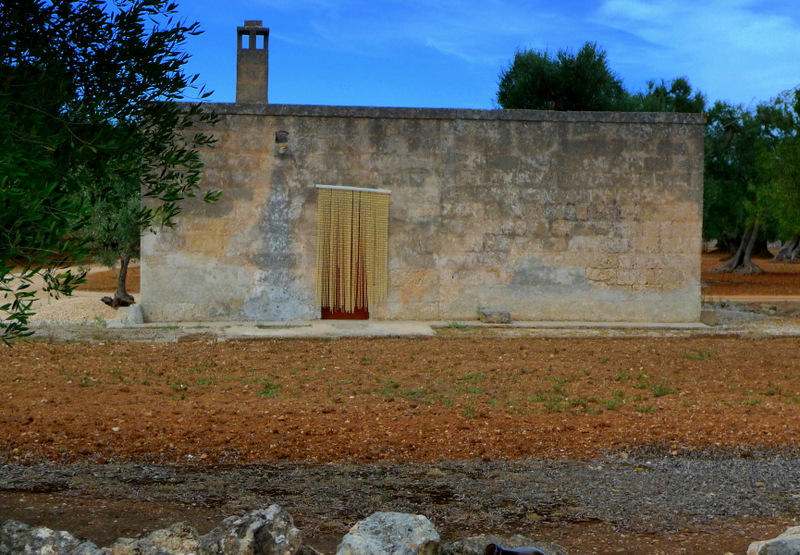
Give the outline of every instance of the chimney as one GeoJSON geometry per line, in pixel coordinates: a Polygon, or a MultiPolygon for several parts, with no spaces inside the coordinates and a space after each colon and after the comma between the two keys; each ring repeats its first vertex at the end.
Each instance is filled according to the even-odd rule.
{"type": "Polygon", "coordinates": [[[251,21],[245,21],[244,26],[237,28],[237,70],[236,103],[268,103],[268,45],[269,29],[262,26],[262,21],[255,20],[251,21]]]}

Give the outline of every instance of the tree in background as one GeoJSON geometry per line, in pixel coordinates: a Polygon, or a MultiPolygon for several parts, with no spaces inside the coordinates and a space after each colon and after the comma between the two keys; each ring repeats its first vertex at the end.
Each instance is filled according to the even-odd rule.
{"type": "Polygon", "coordinates": [[[662,79],[659,83],[649,81],[647,91],[640,93],[631,93],[625,89],[620,78],[610,69],[605,51],[598,48],[596,43],[586,42],[576,55],[561,49],[554,58],[547,51],[523,50],[517,52],[510,66],[501,73],[496,97],[498,105],[505,109],[526,109],[572,111],[623,111],[700,113],[704,111],[706,102],[705,96],[700,91],[694,91],[686,76],[668,82],[662,79]]]}
{"type": "Polygon", "coordinates": [[[763,148],[760,163],[766,178],[766,185],[763,197],[763,203],[774,210],[775,238],[783,241],[783,246],[773,259],[800,262],[800,87],[784,92],[773,100],[767,115],[774,128],[770,133],[773,140],[769,148],[763,148]]]}
{"type": "Polygon", "coordinates": [[[704,238],[718,240],[724,249],[734,254],[714,272],[758,273],[762,271],[752,260],[753,254],[770,239],[795,239],[800,229],[797,174],[800,169],[800,157],[797,152],[797,90],[785,92],[769,102],[759,103],[753,111],[717,102],[709,113],[706,131],[704,229],[704,238]]]}
{"type": "Polygon", "coordinates": [[[113,269],[119,260],[116,291],[113,297],[103,297],[102,301],[113,307],[128,306],[134,303],[136,299],[127,292],[127,272],[131,260],[139,256],[143,223],[151,219],[140,199],[141,183],[134,177],[126,178],[122,176],[100,195],[92,189],[87,189],[80,192],[91,215],[79,231],[79,235],[86,241],[92,254],[100,263],[113,269]]]}
{"type": "Polygon", "coordinates": [[[654,80],[647,83],[647,92],[632,94],[625,108],[626,111],[651,112],[703,113],[705,109],[706,97],[699,91],[694,91],[689,81],[685,76],[673,80],[669,83],[662,79],[657,85],[654,80]]]}
{"type": "Polygon", "coordinates": [[[734,106],[717,101],[708,112],[705,132],[703,230],[704,240],[716,240],[718,247],[725,252],[736,252],[740,245],[747,226],[749,214],[748,208],[753,202],[752,185],[757,179],[756,163],[757,159],[756,142],[760,131],[756,120],[753,115],[741,106],[734,106]]]}
{"type": "MultiPolygon", "coordinates": [[[[9,314],[0,323],[0,338],[4,341],[30,333],[26,326],[36,297],[32,285],[35,275],[44,276],[44,291],[54,295],[71,293],[80,277],[58,268],[85,257],[96,236],[87,231],[89,223],[97,221],[97,215],[130,208],[140,231],[152,225],[173,225],[183,199],[197,195],[202,166],[196,149],[213,143],[211,136],[191,132],[195,122],[214,122],[216,116],[197,105],[176,104],[187,89],[195,89],[196,76],[186,76],[182,69],[189,57],[181,48],[187,37],[199,33],[198,24],[187,25],[175,20],[178,5],[164,0],[117,0],[111,8],[103,0],[19,0],[0,3],[3,32],[0,36],[0,290],[7,302],[0,308],[9,314]],[[144,206],[134,209],[130,190],[148,199],[144,206]]],[[[105,232],[119,231],[122,237],[124,225],[119,222],[106,225],[105,232]]],[[[213,201],[218,193],[210,191],[203,200],[213,201]]]]}
{"type": "Polygon", "coordinates": [[[619,77],[610,70],[605,51],[598,49],[596,43],[586,42],[575,56],[566,50],[560,50],[554,58],[546,51],[522,50],[517,52],[510,67],[501,73],[496,102],[504,109],[527,109],[573,111],[598,111],[619,110],[625,105],[628,96],[619,77]]]}

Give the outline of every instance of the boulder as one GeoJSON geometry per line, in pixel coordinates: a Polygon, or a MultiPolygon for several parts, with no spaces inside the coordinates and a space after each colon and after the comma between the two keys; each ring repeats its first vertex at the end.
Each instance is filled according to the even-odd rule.
{"type": "Polygon", "coordinates": [[[302,546],[301,532],[293,525],[292,517],[279,506],[274,504],[266,509],[252,512],[242,517],[229,517],[213,530],[201,538],[201,552],[210,555],[293,555],[299,552],[302,546]]]}
{"type": "Polygon", "coordinates": [[[748,548],[747,555],[796,555],[800,554],[800,527],[790,527],[784,533],[773,539],[752,542],[748,548]]]}
{"type": "Polygon", "coordinates": [[[63,554],[76,555],[104,555],[103,551],[94,544],[63,531],[56,531],[43,527],[36,527],[12,520],[7,520],[0,527],[0,554],[50,555],[59,555],[63,554]]]}
{"type": "Polygon", "coordinates": [[[407,555],[436,555],[440,549],[440,537],[434,526],[425,516],[388,512],[379,512],[355,524],[343,539],[338,548],[337,555],[375,555],[380,554],[407,555]]]}
{"type": "Polygon", "coordinates": [[[55,531],[41,527],[33,527],[14,521],[7,521],[0,528],[0,554],[49,555],[274,555],[316,555],[317,551],[303,545],[300,531],[294,527],[291,516],[276,504],[266,509],[255,511],[241,517],[229,517],[205,536],[201,536],[193,527],[179,523],[137,539],[120,538],[110,547],[101,549],[92,543],[75,537],[66,532],[55,531]]]}
{"type": "Polygon", "coordinates": [[[521,535],[515,535],[510,538],[505,538],[494,535],[482,535],[466,538],[445,544],[440,555],[484,555],[486,548],[489,544],[496,544],[507,549],[512,549],[524,547],[532,547],[550,555],[567,555],[567,551],[562,547],[552,543],[535,541],[521,535]]]}
{"type": "Polygon", "coordinates": [[[194,555],[200,553],[200,537],[197,531],[192,527],[178,522],[166,529],[157,530],[145,537],[139,539],[119,538],[108,550],[113,555],[194,555]]]}

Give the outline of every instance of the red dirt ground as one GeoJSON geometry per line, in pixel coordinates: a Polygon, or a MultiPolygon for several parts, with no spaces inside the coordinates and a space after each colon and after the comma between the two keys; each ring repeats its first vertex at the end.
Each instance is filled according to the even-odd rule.
{"type": "MultiPolygon", "coordinates": [[[[440,459],[552,457],[585,458],[643,443],[664,442],[676,450],[699,445],[793,445],[800,434],[800,406],[800,364],[795,339],[750,339],[703,337],[687,339],[459,339],[440,337],[427,339],[272,340],[220,343],[198,341],[175,344],[74,344],[20,343],[11,349],[0,349],[0,382],[2,388],[0,452],[12,453],[11,459],[185,461],[189,458],[230,463],[262,461],[430,461],[440,459]]],[[[757,261],[768,272],[754,277],[703,273],[703,295],[714,297],[732,294],[800,294],[800,265],[757,261]]],[[[85,288],[113,290],[116,279],[110,272],[92,273],[85,288]]],[[[138,266],[129,275],[130,291],[138,291],[138,266]]],[[[719,262],[719,255],[705,255],[704,271],[719,262]]]]}
{"type": "MultiPolygon", "coordinates": [[[[262,340],[222,342],[195,341],[172,344],[19,342],[12,348],[0,349],[0,460],[11,463],[90,461],[100,463],[113,461],[224,464],[267,462],[355,462],[520,459],[531,457],[585,459],[656,443],[677,455],[701,446],[745,450],[762,447],[796,447],[800,436],[800,356],[796,338],[747,338],[705,335],[687,338],[671,337],[583,339],[440,337],[417,339],[262,340]]],[[[703,294],[707,299],[735,295],[800,295],[800,265],[757,261],[768,273],[748,276],[703,273],[703,294]]],[[[115,276],[103,272],[91,274],[85,289],[115,290],[115,276]]],[[[137,292],[138,268],[131,268],[129,291],[137,292]]],[[[720,256],[705,255],[704,270],[720,263],[720,256]]]]}
{"type": "Polygon", "coordinates": [[[446,459],[588,458],[642,444],[663,443],[678,451],[696,446],[794,446],[800,434],[800,360],[795,338],[749,339],[715,337],[623,339],[438,339],[267,340],[217,343],[198,341],[173,344],[21,344],[0,351],[0,382],[2,389],[0,452],[11,454],[11,461],[54,460],[185,462],[192,460],[229,463],[268,461],[432,461],[446,459]]]}
{"type": "Polygon", "coordinates": [[[713,253],[703,254],[702,265],[702,292],[704,297],[708,299],[718,299],[730,296],[748,295],[757,296],[769,295],[792,296],[800,295],[800,263],[772,262],[767,258],[754,258],[754,262],[766,272],[759,275],[748,275],[712,273],[708,271],[722,264],[728,258],[721,254],[713,253]]]}

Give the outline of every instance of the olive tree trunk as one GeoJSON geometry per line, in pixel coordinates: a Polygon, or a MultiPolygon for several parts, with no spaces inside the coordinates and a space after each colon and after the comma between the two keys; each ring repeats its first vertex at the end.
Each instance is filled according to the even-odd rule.
{"type": "Polygon", "coordinates": [[[103,297],[101,300],[106,304],[115,308],[120,307],[129,306],[135,303],[134,297],[127,292],[126,282],[128,269],[131,258],[130,256],[125,256],[120,259],[120,268],[117,281],[117,289],[114,297],[103,297]]]}
{"type": "Polygon", "coordinates": [[[783,244],[773,259],[773,261],[777,261],[800,262],[800,233],[794,239],[783,244]]]}
{"type": "Polygon", "coordinates": [[[753,252],[757,242],[759,231],[759,224],[754,224],[747,229],[741,240],[739,247],[733,257],[728,260],[722,265],[710,271],[720,273],[760,274],[764,271],[752,261],[753,252]]]}

